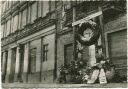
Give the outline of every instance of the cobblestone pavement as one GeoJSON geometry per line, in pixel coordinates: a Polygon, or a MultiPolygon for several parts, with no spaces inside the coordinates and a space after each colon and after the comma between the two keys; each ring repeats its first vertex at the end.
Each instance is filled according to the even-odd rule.
{"type": "Polygon", "coordinates": [[[40,88],[38,89],[43,88],[127,88],[128,83],[111,83],[103,85],[99,84],[25,84],[21,83],[23,84],[19,83],[14,83],[10,84],[2,84],[3,89],[9,89],[7,88],[16,89],[20,89],[18,88],[27,89],[37,89],[40,88]]]}

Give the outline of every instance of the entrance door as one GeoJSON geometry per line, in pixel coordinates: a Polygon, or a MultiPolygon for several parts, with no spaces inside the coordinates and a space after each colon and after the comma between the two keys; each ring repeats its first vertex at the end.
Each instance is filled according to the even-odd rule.
{"type": "Polygon", "coordinates": [[[121,76],[125,76],[124,75],[126,76],[127,72],[127,39],[126,35],[127,37],[126,33],[127,34],[126,30],[122,30],[122,31],[115,32],[110,34],[108,34],[109,49],[109,55],[113,62],[116,66],[116,68],[119,72],[121,76]]]}
{"type": "Polygon", "coordinates": [[[64,58],[64,64],[66,65],[70,64],[70,63],[73,59],[73,45],[72,44],[68,44],[64,46],[64,56],[65,60],[64,58]]]}

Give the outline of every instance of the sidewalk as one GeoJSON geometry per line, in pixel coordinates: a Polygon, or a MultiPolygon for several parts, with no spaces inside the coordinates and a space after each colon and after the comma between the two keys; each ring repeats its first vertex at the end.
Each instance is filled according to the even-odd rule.
{"type": "Polygon", "coordinates": [[[24,83],[11,83],[7,84],[3,83],[2,86],[4,88],[13,88],[11,89],[16,88],[26,88],[24,89],[31,88],[127,88],[128,83],[111,83],[103,85],[99,84],[30,84],[26,83],[28,84],[24,83]]]}

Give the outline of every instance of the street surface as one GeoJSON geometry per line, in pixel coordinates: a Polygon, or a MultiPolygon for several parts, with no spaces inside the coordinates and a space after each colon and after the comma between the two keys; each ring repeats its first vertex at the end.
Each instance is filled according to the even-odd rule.
{"type": "Polygon", "coordinates": [[[111,83],[103,85],[99,84],[30,84],[26,83],[28,84],[22,83],[23,84],[19,83],[14,83],[10,84],[2,84],[2,86],[3,88],[1,89],[9,89],[7,88],[12,89],[36,89],[40,88],[38,89],[43,88],[127,88],[128,84],[128,83],[111,83]]]}

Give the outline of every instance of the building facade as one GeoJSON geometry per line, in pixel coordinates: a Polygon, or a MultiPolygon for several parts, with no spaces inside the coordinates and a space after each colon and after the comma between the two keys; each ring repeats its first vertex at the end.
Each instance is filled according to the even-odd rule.
{"type": "Polygon", "coordinates": [[[59,71],[58,68],[62,65],[69,64],[73,60],[79,60],[78,54],[76,50],[78,45],[76,41],[77,40],[76,35],[79,27],[78,27],[82,19],[92,20],[98,24],[100,28],[100,35],[96,43],[90,46],[83,45],[83,50],[80,57],[82,60],[86,61],[89,66],[92,66],[97,60],[96,56],[97,52],[96,51],[97,47],[101,47],[101,50],[97,50],[102,52],[105,58],[110,58],[116,66],[117,71],[119,71],[120,75],[126,77],[127,73],[127,39],[127,35],[126,5],[126,1],[112,1],[108,2],[98,1],[2,1],[1,27],[1,39],[2,43],[1,45],[2,51],[1,49],[2,72],[2,82],[5,83],[21,82],[34,83],[51,83],[56,82],[59,75],[59,71]],[[100,16],[96,14],[101,13],[100,16]],[[76,24],[77,25],[73,25],[73,23],[76,24]]]}
{"type": "Polygon", "coordinates": [[[55,43],[55,2],[51,2],[47,1],[44,2],[40,1],[34,2],[36,1],[29,1],[31,2],[25,1],[3,1],[2,4],[3,7],[2,10],[1,24],[2,30],[2,74],[3,82],[13,82],[17,81],[24,82],[37,82],[35,83],[42,81],[49,82],[53,82],[53,76],[55,57],[54,59],[55,43]]]}

